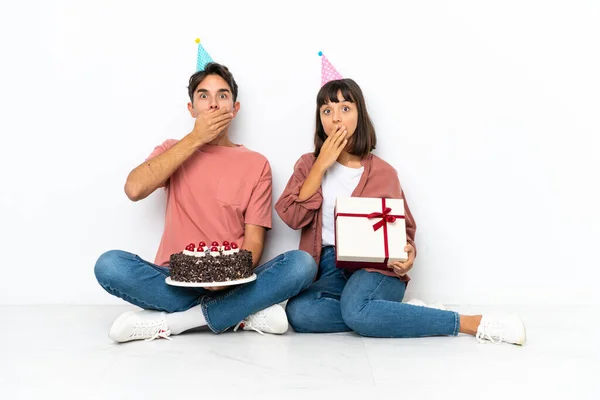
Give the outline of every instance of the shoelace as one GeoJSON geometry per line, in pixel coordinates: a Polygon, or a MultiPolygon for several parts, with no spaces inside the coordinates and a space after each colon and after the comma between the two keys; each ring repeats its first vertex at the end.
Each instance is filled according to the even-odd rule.
{"type": "Polygon", "coordinates": [[[131,336],[133,338],[146,338],[145,341],[150,341],[154,340],[158,338],[163,338],[169,340],[173,340],[170,337],[171,331],[167,329],[164,321],[160,321],[160,322],[152,324],[143,324],[139,326],[134,327],[134,330],[131,336]]]}
{"type": "Polygon", "coordinates": [[[240,327],[246,329],[250,329],[255,331],[262,335],[265,335],[260,328],[267,327],[265,322],[266,318],[266,312],[263,310],[251,316],[247,319],[242,321],[235,326],[234,331],[235,333],[240,327]]]}
{"type": "Polygon", "coordinates": [[[246,320],[245,320],[243,321],[242,321],[235,326],[234,331],[235,333],[240,327],[243,329],[250,329],[255,331],[262,335],[265,335],[262,331],[257,328],[251,323],[246,320]]]}
{"type": "Polygon", "coordinates": [[[487,340],[494,344],[500,344],[503,340],[503,331],[498,323],[489,323],[489,322],[484,325],[479,327],[476,336],[478,343],[485,343],[487,340]]]}
{"type": "Polygon", "coordinates": [[[169,330],[161,330],[159,331],[158,331],[151,337],[145,340],[146,341],[151,341],[156,339],[160,337],[168,340],[172,340],[173,339],[169,337],[171,333],[171,331],[169,330]]]}

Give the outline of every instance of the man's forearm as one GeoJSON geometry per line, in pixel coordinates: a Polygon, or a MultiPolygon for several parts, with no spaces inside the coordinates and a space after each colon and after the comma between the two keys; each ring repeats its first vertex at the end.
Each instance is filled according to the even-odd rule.
{"type": "Polygon", "coordinates": [[[262,226],[251,224],[245,224],[245,233],[243,242],[241,248],[252,252],[252,258],[253,268],[256,268],[259,264],[262,254],[264,247],[265,241],[265,237],[266,229],[262,226]]]}
{"type": "Polygon", "coordinates": [[[261,243],[252,243],[245,241],[244,242],[242,246],[242,249],[250,251],[252,254],[252,264],[253,268],[255,268],[259,265],[263,250],[263,244],[261,243]]]}
{"type": "Polygon", "coordinates": [[[129,173],[125,186],[125,191],[129,199],[133,201],[137,201],[145,198],[158,188],[164,185],[169,178],[203,143],[196,140],[189,134],[167,151],[141,164],[129,173]]]}

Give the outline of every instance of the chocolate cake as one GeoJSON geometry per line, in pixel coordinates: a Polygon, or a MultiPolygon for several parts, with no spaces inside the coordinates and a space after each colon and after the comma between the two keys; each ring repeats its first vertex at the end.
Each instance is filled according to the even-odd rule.
{"type": "Polygon", "coordinates": [[[184,251],[170,255],[170,277],[172,281],[201,283],[233,281],[250,277],[253,273],[252,262],[252,255],[250,251],[238,249],[236,243],[223,242],[223,246],[219,246],[218,242],[213,242],[210,250],[202,241],[196,250],[194,243],[189,244],[184,251]]]}

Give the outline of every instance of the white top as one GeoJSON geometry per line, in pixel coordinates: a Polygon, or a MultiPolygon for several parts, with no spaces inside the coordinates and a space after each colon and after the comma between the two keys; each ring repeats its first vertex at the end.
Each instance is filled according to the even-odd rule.
{"type": "Polygon", "coordinates": [[[353,168],[347,167],[337,162],[335,162],[327,171],[324,176],[322,182],[322,192],[323,196],[322,211],[323,218],[322,235],[322,245],[325,246],[335,245],[334,226],[334,210],[337,197],[350,197],[358,184],[364,170],[363,165],[359,168],[353,168]]]}

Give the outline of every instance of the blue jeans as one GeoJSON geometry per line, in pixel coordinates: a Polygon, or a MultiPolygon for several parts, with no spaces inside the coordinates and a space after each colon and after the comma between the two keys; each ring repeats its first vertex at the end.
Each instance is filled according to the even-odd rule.
{"type": "Polygon", "coordinates": [[[323,249],[319,268],[318,279],[307,289],[289,301],[287,305],[287,313],[290,324],[298,332],[314,333],[354,331],[362,336],[377,337],[395,337],[402,338],[447,335],[458,335],[460,321],[458,313],[402,303],[406,285],[397,278],[363,270],[352,272],[335,267],[335,248],[330,246],[323,249]]]}
{"type": "Polygon", "coordinates": [[[95,274],[99,283],[107,292],[144,309],[165,311],[169,313],[185,311],[200,304],[209,328],[216,333],[220,333],[235,325],[250,315],[268,307],[286,300],[296,295],[312,283],[317,273],[317,268],[313,258],[306,252],[296,250],[284,253],[254,270],[258,278],[250,283],[215,292],[200,288],[191,288],[172,286],[165,283],[165,278],[171,274],[169,268],[155,265],[142,259],[135,254],[118,250],[112,250],[101,255],[95,266],[95,274]]]}

